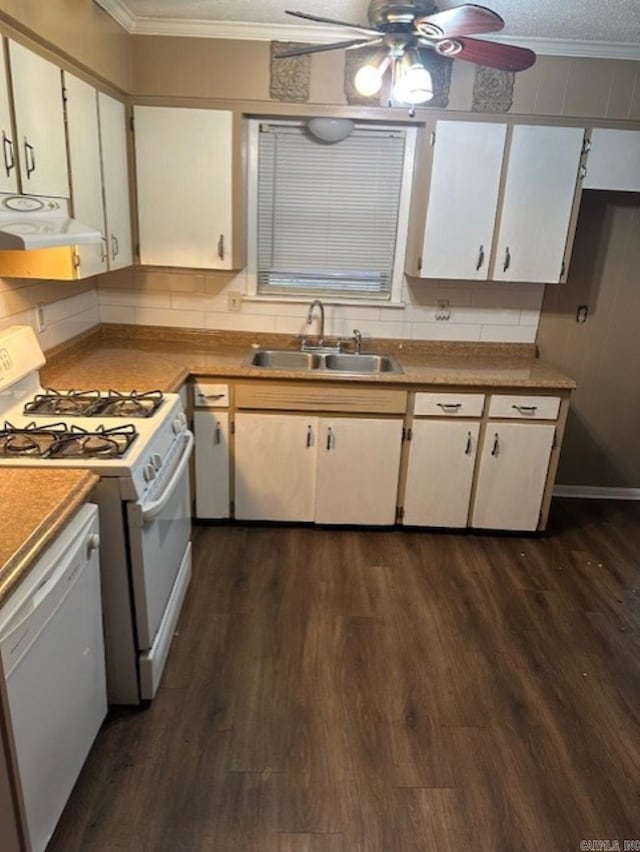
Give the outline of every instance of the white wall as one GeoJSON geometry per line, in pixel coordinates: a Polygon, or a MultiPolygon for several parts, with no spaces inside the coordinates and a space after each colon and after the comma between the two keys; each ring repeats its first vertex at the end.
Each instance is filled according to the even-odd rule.
{"type": "MultiPolygon", "coordinates": [[[[403,293],[404,308],[326,306],[326,330],[327,335],[350,336],[355,326],[367,337],[408,339],[504,342],[535,342],[545,285],[491,284],[460,282],[426,282],[410,280],[405,282],[403,293]],[[436,319],[443,314],[436,305],[441,300],[449,300],[449,319],[436,319]]],[[[296,335],[310,331],[305,326],[306,304],[275,302],[243,301],[240,312],[229,311],[228,296],[230,291],[245,292],[244,273],[207,273],[164,271],[125,270],[99,279],[100,318],[102,322],[227,330],[272,332],[296,335]]]]}

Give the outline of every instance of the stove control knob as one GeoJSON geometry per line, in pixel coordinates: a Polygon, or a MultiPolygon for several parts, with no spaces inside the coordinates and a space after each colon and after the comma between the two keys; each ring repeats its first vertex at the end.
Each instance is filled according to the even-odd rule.
{"type": "Polygon", "coordinates": [[[156,475],[156,471],[152,463],[148,463],[150,464],[145,465],[143,472],[143,476],[146,482],[150,482],[154,479],[156,475]]]}
{"type": "Polygon", "coordinates": [[[151,463],[156,471],[159,471],[162,465],[162,458],[160,454],[154,453],[151,457],[151,463]]]}
{"type": "Polygon", "coordinates": [[[176,417],[173,422],[173,430],[176,435],[186,430],[187,425],[186,418],[184,413],[180,412],[176,417]]]}

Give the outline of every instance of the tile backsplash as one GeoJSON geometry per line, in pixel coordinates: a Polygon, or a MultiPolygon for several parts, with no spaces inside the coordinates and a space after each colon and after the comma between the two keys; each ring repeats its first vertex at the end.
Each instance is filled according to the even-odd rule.
{"type": "MultiPolygon", "coordinates": [[[[326,335],[348,337],[357,326],[365,337],[382,337],[402,339],[503,342],[535,342],[545,285],[529,284],[506,284],[406,279],[403,289],[404,307],[326,305],[326,335]]],[[[245,293],[246,283],[244,273],[143,270],[130,269],[100,277],[98,294],[101,321],[105,322],[223,330],[260,331],[300,335],[310,331],[305,324],[307,303],[243,300],[240,311],[231,311],[229,293],[245,293]]]]}

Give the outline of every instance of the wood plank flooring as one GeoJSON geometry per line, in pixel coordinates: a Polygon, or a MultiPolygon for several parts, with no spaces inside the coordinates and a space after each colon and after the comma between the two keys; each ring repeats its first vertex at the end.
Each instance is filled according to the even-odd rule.
{"type": "Polygon", "coordinates": [[[196,526],[194,577],[159,694],[147,710],[116,709],[100,733],[50,845],[51,852],[196,852],[445,852],[470,849],[491,852],[578,850],[583,839],[640,839],[640,503],[555,500],[547,536],[532,536],[254,526],[196,526]]]}

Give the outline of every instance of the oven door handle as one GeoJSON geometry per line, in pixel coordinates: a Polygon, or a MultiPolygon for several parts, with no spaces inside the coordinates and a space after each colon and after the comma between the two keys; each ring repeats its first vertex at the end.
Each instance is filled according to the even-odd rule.
{"type": "Polygon", "coordinates": [[[175,487],[182,475],[188,463],[194,444],[194,437],[191,431],[187,430],[184,434],[183,448],[182,453],[173,473],[164,488],[161,496],[142,507],[142,522],[145,524],[153,520],[163,509],[171,497],[175,487]]]}

